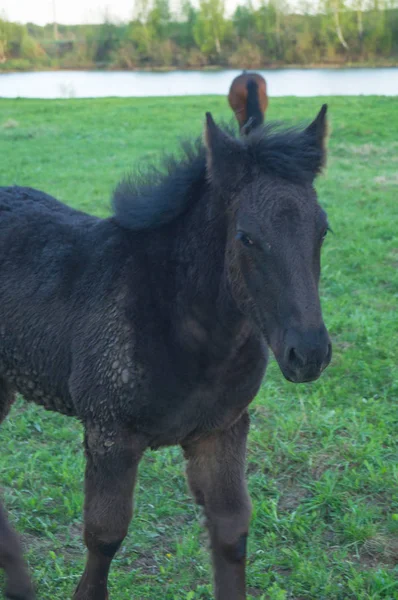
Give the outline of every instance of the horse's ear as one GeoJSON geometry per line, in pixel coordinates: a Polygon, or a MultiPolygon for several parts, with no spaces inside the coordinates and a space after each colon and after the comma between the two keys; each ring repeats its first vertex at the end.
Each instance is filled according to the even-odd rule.
{"type": "Polygon", "coordinates": [[[209,153],[211,153],[214,146],[218,144],[221,136],[221,132],[217,126],[210,112],[206,112],[205,118],[204,139],[206,147],[209,153]]]}
{"type": "Polygon", "coordinates": [[[328,134],[328,125],[326,116],[327,112],[327,104],[323,104],[319,112],[314,120],[305,130],[305,134],[310,137],[313,143],[321,150],[322,154],[321,167],[325,165],[326,161],[326,157],[327,151],[326,146],[328,134]]]}
{"type": "Polygon", "coordinates": [[[211,113],[207,112],[204,131],[204,141],[207,152],[207,169],[210,177],[220,179],[231,177],[231,174],[234,173],[234,166],[239,160],[241,149],[241,145],[238,140],[234,139],[218,127],[214,121],[211,113]]]}
{"type": "Polygon", "coordinates": [[[316,143],[323,147],[325,140],[327,136],[327,121],[326,117],[327,109],[327,104],[323,104],[319,112],[314,120],[306,129],[306,133],[313,138],[316,143]]]}

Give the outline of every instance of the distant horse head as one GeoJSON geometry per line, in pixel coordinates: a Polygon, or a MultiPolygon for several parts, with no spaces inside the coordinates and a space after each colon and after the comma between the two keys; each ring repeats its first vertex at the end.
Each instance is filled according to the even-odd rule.
{"type": "Polygon", "coordinates": [[[231,293],[242,312],[251,318],[269,344],[285,377],[294,383],[315,380],[331,360],[331,344],[322,317],[318,288],[321,247],[328,230],[328,221],[325,213],[318,203],[313,183],[325,162],[326,108],[325,104],[314,121],[304,130],[291,129],[279,132],[272,129],[262,128],[241,139],[234,138],[218,128],[208,112],[205,133],[208,176],[211,182],[227,200],[229,213],[226,254],[226,267],[231,293]]]}
{"type": "Polygon", "coordinates": [[[248,73],[245,71],[235,78],[230,87],[228,98],[229,103],[236,116],[240,128],[241,134],[245,135],[263,123],[264,119],[264,115],[268,105],[268,100],[266,83],[263,77],[257,73],[248,73]]]}

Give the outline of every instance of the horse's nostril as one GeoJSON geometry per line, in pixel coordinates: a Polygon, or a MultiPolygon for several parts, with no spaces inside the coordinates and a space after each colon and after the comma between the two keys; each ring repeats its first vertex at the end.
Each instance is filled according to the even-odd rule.
{"type": "Polygon", "coordinates": [[[303,366],[304,362],[302,358],[298,352],[293,346],[289,351],[288,354],[288,360],[291,366],[294,367],[298,367],[303,366]]]}
{"type": "Polygon", "coordinates": [[[289,352],[288,357],[289,362],[293,363],[295,360],[296,355],[295,350],[294,348],[291,348],[289,352]]]}
{"type": "Polygon", "coordinates": [[[328,343],[326,359],[325,362],[328,364],[330,362],[332,354],[332,347],[331,343],[328,343]]]}

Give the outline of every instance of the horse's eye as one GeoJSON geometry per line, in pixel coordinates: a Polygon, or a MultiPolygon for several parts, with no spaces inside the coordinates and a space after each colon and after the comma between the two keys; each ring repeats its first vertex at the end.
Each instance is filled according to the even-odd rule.
{"type": "Polygon", "coordinates": [[[328,226],[327,229],[326,227],[322,234],[321,241],[322,239],[322,243],[324,241],[327,235],[329,228],[328,226]]]}
{"type": "Polygon", "coordinates": [[[252,239],[251,239],[249,235],[241,231],[238,231],[236,236],[236,240],[237,239],[242,242],[242,244],[248,247],[253,245],[254,243],[252,239]]]}

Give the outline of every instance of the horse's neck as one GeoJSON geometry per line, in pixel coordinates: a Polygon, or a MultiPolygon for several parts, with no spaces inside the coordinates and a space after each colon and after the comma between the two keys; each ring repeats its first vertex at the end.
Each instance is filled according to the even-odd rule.
{"type": "Polygon", "coordinates": [[[212,198],[206,198],[180,229],[175,248],[176,258],[174,275],[176,295],[174,309],[178,319],[184,320],[196,335],[205,337],[216,336],[221,342],[221,337],[233,338],[235,331],[240,331],[242,324],[242,316],[235,303],[229,290],[229,285],[226,279],[225,254],[227,235],[227,218],[222,210],[209,210],[209,204],[212,198]]]}

